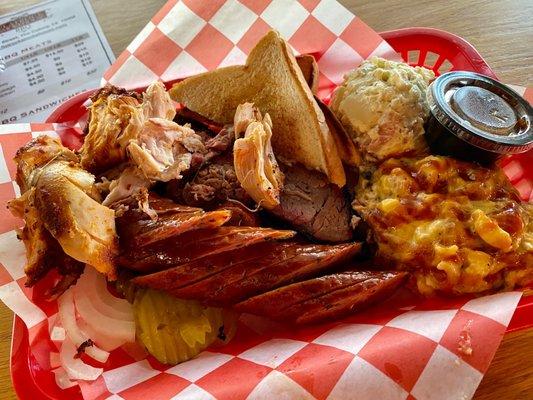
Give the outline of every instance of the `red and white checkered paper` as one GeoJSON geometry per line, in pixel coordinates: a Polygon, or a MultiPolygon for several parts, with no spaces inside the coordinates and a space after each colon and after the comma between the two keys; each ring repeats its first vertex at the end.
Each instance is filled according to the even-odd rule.
{"type": "MultiPolygon", "coordinates": [[[[79,387],[69,391],[88,399],[302,399],[467,399],[472,397],[491,361],[521,296],[518,291],[473,299],[430,300],[412,307],[398,296],[387,303],[340,321],[296,330],[284,329],[257,318],[248,317],[241,320],[237,335],[229,345],[204,352],[195,359],[173,367],[162,366],[151,358],[144,358],[125,348],[113,352],[102,376],[93,382],[79,382],[79,387]]],[[[386,42],[359,19],[334,0],[237,0],[182,1],[170,0],[152,19],[105,74],[103,81],[131,88],[145,86],[157,79],[169,81],[230,64],[242,64],[256,41],[272,27],[278,30],[298,53],[311,53],[317,58],[320,71],[320,95],[325,98],[342,79],[343,74],[370,56],[398,57],[386,42]]],[[[49,352],[54,350],[47,331],[57,315],[57,304],[32,302],[33,290],[24,287],[24,248],[12,230],[22,224],[0,206],[0,298],[27,324],[32,353],[43,370],[50,370],[49,352]]],[[[18,124],[0,126],[0,197],[4,204],[18,194],[13,157],[17,149],[34,136],[44,133],[59,136],[63,139],[74,136],[67,126],[52,124],[18,124]]],[[[533,195],[530,182],[523,180],[522,164],[510,162],[506,167],[507,174],[518,184],[525,199],[533,195]]]]}
{"type": "Polygon", "coordinates": [[[355,16],[335,0],[212,0],[208,1],[186,0],[181,1],[171,0],[159,11],[119,57],[104,75],[104,80],[116,85],[131,88],[146,86],[155,80],[169,81],[229,65],[244,64],[247,55],[261,37],[271,29],[276,29],[290,44],[296,53],[312,54],[317,59],[320,73],[320,86],[319,95],[324,96],[341,82],[344,74],[370,56],[399,59],[399,57],[388,44],[359,18],[355,16]]]}

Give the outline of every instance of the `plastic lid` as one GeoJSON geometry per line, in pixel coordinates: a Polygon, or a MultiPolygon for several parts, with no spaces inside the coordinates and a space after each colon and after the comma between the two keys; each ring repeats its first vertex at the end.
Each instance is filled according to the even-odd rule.
{"type": "Polygon", "coordinates": [[[431,113],[435,118],[447,131],[468,143],[484,150],[500,154],[521,153],[533,148],[533,130],[532,126],[533,110],[527,101],[510,88],[493,79],[477,73],[459,71],[455,71],[441,75],[428,88],[427,97],[431,113]]]}

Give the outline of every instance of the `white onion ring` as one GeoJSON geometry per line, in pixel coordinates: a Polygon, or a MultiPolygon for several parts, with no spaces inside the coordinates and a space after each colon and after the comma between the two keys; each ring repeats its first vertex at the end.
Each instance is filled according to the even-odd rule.
{"type": "MultiPolygon", "coordinates": [[[[73,291],[71,287],[61,295],[58,299],[59,314],[63,328],[65,328],[67,337],[76,347],[78,347],[90,338],[82,332],[77,325],[75,308],[74,303],[73,291]]],[[[97,361],[104,363],[106,362],[109,356],[109,352],[105,351],[94,345],[85,348],[84,352],[89,356],[97,361]]],[[[66,339],[63,343],[67,341],[66,339]]]]}
{"type": "Polygon", "coordinates": [[[76,285],[90,300],[95,309],[99,311],[100,313],[116,319],[131,321],[134,321],[133,310],[131,304],[126,300],[117,298],[110,293],[107,288],[107,284],[104,276],[98,272],[92,267],[87,265],[83,274],[78,281],[76,285]]]}
{"type": "Polygon", "coordinates": [[[60,355],[61,364],[68,376],[69,380],[76,380],[78,379],[92,381],[98,378],[103,373],[103,368],[95,368],[85,363],[79,358],[75,358],[77,351],[76,346],[68,339],[66,339],[61,346],[60,355]]]}
{"type": "Polygon", "coordinates": [[[118,339],[122,339],[125,342],[130,342],[135,340],[135,321],[117,319],[103,314],[96,309],[80,287],[74,286],[74,300],[76,309],[80,316],[91,329],[96,333],[105,337],[114,337],[118,339]]]}
{"type": "Polygon", "coordinates": [[[106,351],[110,352],[123,345],[126,343],[122,338],[113,337],[109,337],[95,331],[82,319],[78,320],[78,325],[81,330],[92,339],[97,346],[106,351]]]}

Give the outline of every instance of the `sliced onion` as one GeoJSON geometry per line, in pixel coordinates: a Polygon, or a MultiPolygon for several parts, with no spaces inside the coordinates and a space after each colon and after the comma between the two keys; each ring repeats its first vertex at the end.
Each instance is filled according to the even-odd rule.
{"type": "Polygon", "coordinates": [[[69,379],[74,380],[78,379],[91,381],[96,379],[103,373],[103,368],[95,368],[85,363],[79,358],[75,358],[77,351],[76,346],[68,339],[66,339],[61,346],[60,355],[61,364],[67,374],[69,379]]]}
{"type": "Polygon", "coordinates": [[[108,291],[105,277],[92,267],[87,265],[84,273],[77,282],[76,287],[88,297],[96,310],[103,314],[113,318],[134,321],[133,310],[131,305],[128,301],[115,297],[108,291]]]}
{"type": "Polygon", "coordinates": [[[51,352],[49,353],[50,361],[50,365],[51,369],[54,369],[60,366],[61,364],[59,354],[58,352],[51,352]]]}
{"type": "MultiPolygon", "coordinates": [[[[73,289],[70,288],[60,296],[58,300],[59,314],[62,325],[65,328],[67,337],[76,347],[78,347],[90,338],[82,332],[77,325],[75,308],[74,304],[73,289]]],[[[105,351],[94,345],[85,348],[85,353],[92,358],[102,363],[106,362],[109,356],[109,352],[105,351]]],[[[67,341],[66,339],[63,343],[67,341]]]]}
{"type": "Polygon", "coordinates": [[[102,349],[109,352],[127,343],[121,338],[114,337],[109,337],[95,331],[81,318],[78,322],[79,329],[93,340],[96,345],[102,349]]]}
{"type": "Polygon", "coordinates": [[[77,382],[70,380],[68,375],[65,370],[61,367],[51,371],[54,373],[55,377],[55,381],[58,387],[62,389],[67,389],[69,388],[77,385],[77,382]]]}
{"type": "Polygon", "coordinates": [[[74,300],[76,309],[81,317],[90,328],[93,331],[98,335],[101,335],[105,337],[114,337],[122,340],[125,342],[130,342],[135,340],[135,322],[131,320],[117,319],[104,314],[98,311],[93,305],[83,290],[76,286],[74,288],[74,300]]]}

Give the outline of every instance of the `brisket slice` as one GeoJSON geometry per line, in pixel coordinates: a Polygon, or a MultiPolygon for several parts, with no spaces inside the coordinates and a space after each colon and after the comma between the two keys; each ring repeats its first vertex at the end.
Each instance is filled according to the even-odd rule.
{"type": "Polygon", "coordinates": [[[321,241],[332,242],[343,242],[352,239],[353,233],[350,224],[351,214],[349,202],[342,190],[327,181],[326,177],[318,171],[310,171],[300,165],[284,166],[285,182],[280,197],[280,205],[269,211],[280,219],[287,222],[297,230],[321,241]]]}

